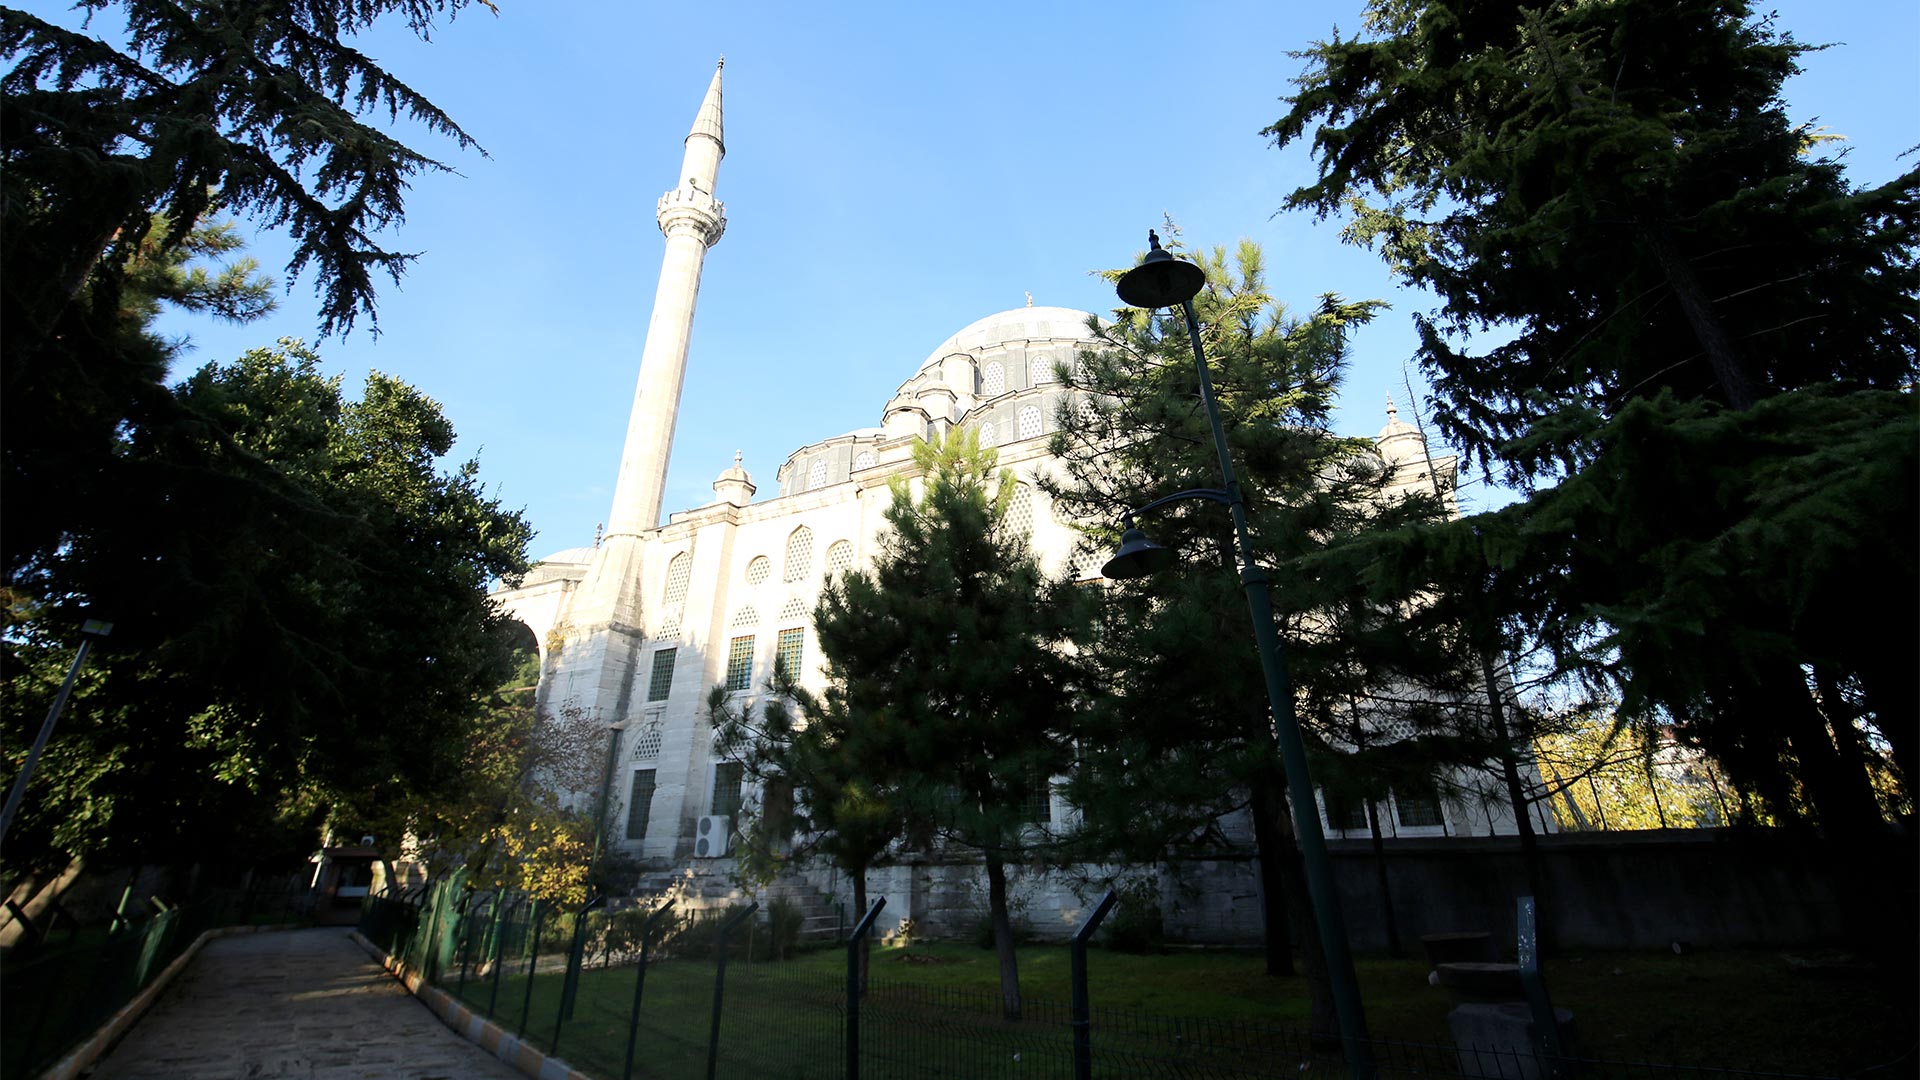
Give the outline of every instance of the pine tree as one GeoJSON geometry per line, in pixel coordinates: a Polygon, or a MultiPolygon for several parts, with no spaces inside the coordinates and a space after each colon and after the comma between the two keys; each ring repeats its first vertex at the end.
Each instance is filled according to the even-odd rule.
{"type": "MultiPolygon", "coordinates": [[[[985,865],[1005,1015],[1018,1019],[1021,1006],[1008,888],[1008,869],[1050,841],[1026,808],[1073,765],[1073,736],[1088,686],[1073,646],[1081,640],[1090,598],[1067,582],[1050,580],[1006,519],[1014,482],[969,429],[915,447],[915,475],[895,480],[878,557],[870,568],[850,571],[827,585],[814,616],[830,689],[822,702],[800,698],[803,715],[826,723],[818,743],[865,765],[829,767],[830,783],[843,784],[843,804],[823,790],[809,797],[831,803],[835,828],[889,822],[894,811],[908,840],[951,844],[980,853],[985,865]]],[[[876,832],[858,834],[863,851],[892,831],[882,823],[876,832]]],[[[811,782],[805,773],[791,777],[798,786],[811,782]]]]}
{"type": "MultiPolygon", "coordinates": [[[[1317,580],[1291,572],[1294,561],[1350,537],[1443,514],[1441,502],[1417,492],[1404,500],[1386,497],[1390,473],[1369,440],[1337,437],[1326,424],[1347,357],[1347,335],[1382,305],[1327,297],[1305,318],[1292,318],[1267,294],[1259,247],[1243,241],[1230,263],[1224,249],[1197,255],[1210,284],[1195,299],[1223,423],[1247,504],[1258,563],[1275,569],[1273,589],[1300,719],[1318,769],[1376,777],[1391,756],[1430,776],[1461,749],[1441,714],[1391,699],[1407,671],[1450,662],[1388,615],[1402,599],[1356,592],[1363,579],[1317,580]],[[1385,755],[1352,733],[1361,712],[1370,726],[1396,720],[1416,735],[1385,755]]],[[[1214,505],[1183,501],[1142,524],[1157,542],[1181,552],[1173,569],[1111,590],[1096,655],[1108,688],[1084,751],[1091,763],[1069,788],[1083,818],[1079,850],[1090,856],[1153,860],[1219,843],[1217,820],[1236,808],[1250,809],[1263,880],[1269,973],[1291,973],[1288,925],[1312,926],[1263,679],[1249,631],[1229,519],[1214,505]]],[[[1125,511],[1179,491],[1219,486],[1218,462],[1202,411],[1184,323],[1125,308],[1096,330],[1111,346],[1058,373],[1083,401],[1061,412],[1052,446],[1066,475],[1048,488],[1065,517],[1112,523],[1125,511]]],[[[1332,1031],[1331,1001],[1314,933],[1302,933],[1317,1031],[1332,1031]]]]}

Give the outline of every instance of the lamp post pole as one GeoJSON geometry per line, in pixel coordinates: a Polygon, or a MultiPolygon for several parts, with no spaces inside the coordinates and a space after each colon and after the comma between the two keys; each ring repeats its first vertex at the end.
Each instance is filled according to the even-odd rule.
{"type": "MultiPolygon", "coordinates": [[[[1226,502],[1235,528],[1240,577],[1246,597],[1273,718],[1273,728],[1286,775],[1296,837],[1300,848],[1344,1053],[1352,1078],[1366,1080],[1372,1073],[1366,1026],[1344,920],[1338,905],[1330,861],[1316,803],[1270,595],[1268,573],[1256,561],[1242,493],[1236,478],[1213,390],[1192,299],[1204,283],[1204,273],[1192,264],[1174,258],[1160,247],[1157,236],[1150,231],[1150,251],[1142,265],[1123,277],[1117,289],[1124,303],[1150,309],[1179,305],[1187,323],[1203,410],[1210,426],[1223,482],[1224,500],[1217,491],[1202,490],[1171,497],[1162,503],[1183,497],[1226,502]]],[[[1152,565],[1148,559],[1123,577],[1144,572],[1152,565]]],[[[1128,553],[1124,550],[1109,566],[1122,562],[1128,553]]],[[[1148,545],[1134,532],[1143,549],[1148,545]]]]}

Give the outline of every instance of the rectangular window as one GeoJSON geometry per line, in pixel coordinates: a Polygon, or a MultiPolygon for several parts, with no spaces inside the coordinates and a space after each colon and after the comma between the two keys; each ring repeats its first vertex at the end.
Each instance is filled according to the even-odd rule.
{"type": "Polygon", "coordinates": [[[1425,783],[1394,789],[1393,796],[1400,826],[1409,828],[1434,827],[1442,825],[1442,814],[1437,786],[1429,781],[1425,783]]]}
{"type": "Polygon", "coordinates": [[[1355,832],[1370,832],[1367,816],[1366,804],[1363,799],[1347,796],[1330,791],[1323,791],[1328,829],[1355,832]]]}
{"type": "Polygon", "coordinates": [[[648,701],[663,701],[669,696],[673,675],[677,648],[663,648],[654,652],[651,674],[649,684],[648,701]]]}
{"type": "Polygon", "coordinates": [[[804,628],[794,628],[778,631],[776,662],[779,670],[784,670],[788,676],[798,680],[800,676],[804,644],[804,628]]]}
{"type": "Polygon", "coordinates": [[[652,769],[644,769],[633,772],[628,808],[626,838],[630,840],[643,840],[646,834],[650,812],[650,805],[654,794],[656,771],[652,769]]]}
{"type": "Polygon", "coordinates": [[[742,785],[744,774],[744,765],[738,762],[721,762],[714,767],[714,778],[710,814],[736,819],[742,804],[742,785]]]}
{"type": "Polygon", "coordinates": [[[1050,778],[1040,768],[1029,768],[1026,774],[1022,802],[1022,821],[1030,823],[1045,825],[1051,823],[1051,793],[1050,778]]]}
{"type": "Polygon", "coordinates": [[[731,640],[724,688],[729,691],[743,691],[749,689],[751,681],[754,640],[754,635],[737,636],[731,640]]]}

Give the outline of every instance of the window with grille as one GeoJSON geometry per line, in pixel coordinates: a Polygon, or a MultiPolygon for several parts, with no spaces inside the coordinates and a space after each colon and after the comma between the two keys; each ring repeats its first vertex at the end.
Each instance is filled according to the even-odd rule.
{"type": "Polygon", "coordinates": [[[808,616],[807,609],[804,603],[796,597],[788,600],[779,613],[778,619],[780,623],[789,624],[799,620],[805,620],[808,616]]]}
{"type": "Polygon", "coordinates": [[[1442,812],[1437,787],[1430,781],[1395,788],[1392,793],[1399,825],[1408,828],[1434,827],[1442,825],[1442,812]]]}
{"type": "Polygon", "coordinates": [[[982,378],[981,395],[988,398],[995,397],[1005,392],[1006,379],[1004,366],[998,362],[991,362],[985,366],[982,378]]]}
{"type": "Polygon", "coordinates": [[[1016,535],[1029,535],[1033,525],[1033,497],[1032,488],[1025,484],[1018,484],[1009,503],[1006,518],[1007,528],[1016,535]]]}
{"type": "Polygon", "coordinates": [[[853,465],[853,471],[860,471],[872,468],[876,463],[876,457],[872,451],[862,451],[855,459],[853,465]]]}
{"type": "Polygon", "coordinates": [[[825,486],[827,482],[827,473],[828,467],[825,460],[816,460],[810,465],[807,482],[807,490],[813,490],[825,486]]]}
{"type": "Polygon", "coordinates": [[[1022,801],[1022,821],[1043,825],[1051,822],[1051,792],[1050,779],[1044,770],[1039,768],[1029,768],[1026,773],[1022,801]]]}
{"type": "Polygon", "coordinates": [[[730,628],[737,629],[758,627],[758,617],[756,609],[750,605],[738,610],[731,621],[730,628]]]}
{"type": "Polygon", "coordinates": [[[1018,426],[1019,438],[1023,440],[1036,437],[1043,433],[1044,424],[1042,411],[1038,405],[1029,405],[1021,408],[1018,413],[1018,426]]]}
{"type": "Polygon", "coordinates": [[[1365,800],[1329,791],[1323,791],[1327,824],[1331,830],[1369,832],[1365,800]]]}
{"type": "Polygon", "coordinates": [[[627,810],[626,838],[630,840],[641,840],[645,838],[649,821],[651,804],[656,786],[656,769],[640,769],[633,773],[627,810]]]}
{"type": "Polygon", "coordinates": [[[804,645],[804,628],[792,628],[778,631],[776,662],[789,676],[796,678],[800,677],[804,645]]]}
{"type": "Polygon", "coordinates": [[[732,819],[737,817],[742,805],[742,784],[744,777],[744,766],[737,762],[721,762],[714,766],[714,781],[709,813],[715,816],[724,816],[732,819]]]}
{"type": "Polygon", "coordinates": [[[681,613],[677,611],[671,611],[664,616],[659,626],[654,632],[654,638],[659,639],[677,638],[681,628],[681,613]]]}
{"type": "Polygon", "coordinates": [[[1078,402],[1078,409],[1083,422],[1091,424],[1097,422],[1099,415],[1098,409],[1091,396],[1081,396],[1078,402]]]}
{"type": "Polygon", "coordinates": [[[689,553],[681,552],[670,561],[667,571],[665,602],[668,606],[678,605],[686,600],[690,578],[691,562],[689,553]]]}
{"type": "Polygon", "coordinates": [[[654,651],[648,691],[648,701],[663,701],[669,696],[673,675],[677,648],[665,648],[654,651]]]}
{"type": "Polygon", "coordinates": [[[991,447],[997,445],[997,437],[995,424],[990,420],[980,425],[979,432],[980,432],[979,441],[982,447],[991,447]]]}
{"type": "Polygon", "coordinates": [[[748,563],[745,573],[745,579],[749,585],[757,585],[765,583],[771,576],[771,560],[764,556],[757,556],[748,563]]]}
{"type": "Polygon", "coordinates": [[[811,573],[812,533],[806,526],[797,527],[790,535],[786,547],[783,581],[789,583],[804,581],[811,573]]]}
{"type": "Polygon", "coordinates": [[[641,761],[654,759],[658,756],[662,743],[662,731],[660,723],[656,720],[645,725],[639,730],[631,756],[635,760],[641,761]]]}
{"type": "Polygon", "coordinates": [[[826,555],[826,569],[829,574],[845,573],[853,567],[853,550],[850,542],[843,540],[834,543],[828,549],[826,555]]]}
{"type": "Polygon", "coordinates": [[[1031,375],[1031,382],[1036,384],[1052,382],[1055,376],[1054,369],[1054,362],[1050,354],[1044,353],[1029,354],[1029,371],[1031,375]]]}
{"type": "Polygon", "coordinates": [[[751,681],[754,641],[754,635],[733,637],[730,644],[725,682],[725,689],[729,691],[743,691],[749,689],[751,681]]]}

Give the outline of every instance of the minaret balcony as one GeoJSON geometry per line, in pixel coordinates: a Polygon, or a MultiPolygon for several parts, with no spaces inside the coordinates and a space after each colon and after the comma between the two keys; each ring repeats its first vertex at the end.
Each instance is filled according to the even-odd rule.
{"type": "Polygon", "coordinates": [[[711,246],[719,240],[725,228],[724,204],[710,194],[689,186],[682,186],[662,194],[657,206],[657,220],[664,235],[671,237],[681,230],[686,230],[701,238],[707,246],[711,246]]]}

